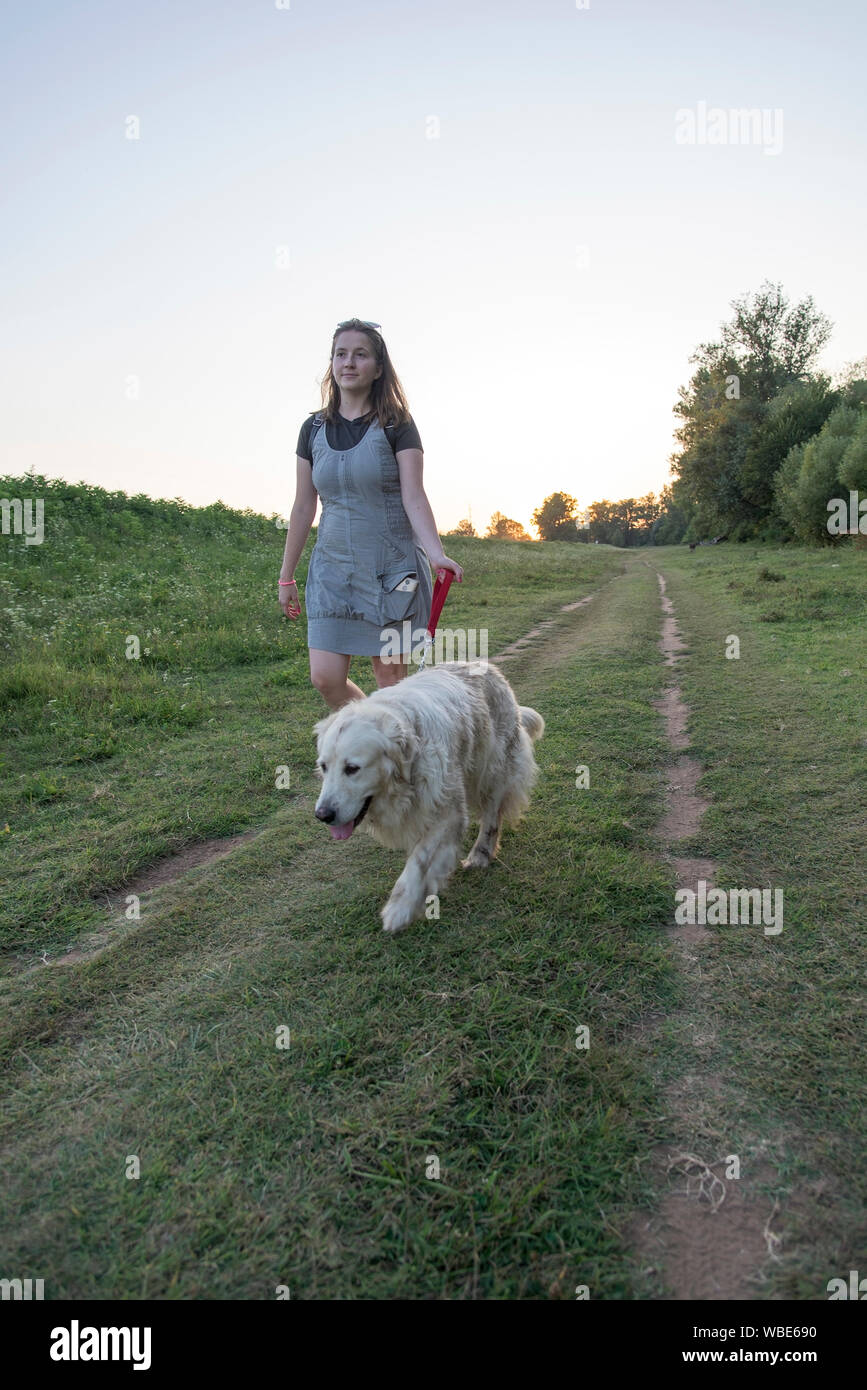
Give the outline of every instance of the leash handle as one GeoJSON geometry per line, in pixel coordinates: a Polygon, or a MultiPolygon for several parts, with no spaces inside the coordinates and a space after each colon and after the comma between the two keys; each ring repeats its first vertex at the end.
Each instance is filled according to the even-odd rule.
{"type": "Polygon", "coordinates": [[[452,571],[439,568],[433,590],[430,614],[425,634],[424,647],[419,664],[419,672],[424,668],[427,655],[433,644],[433,639],[436,628],[449,588],[454,576],[452,571]]]}
{"type": "Polygon", "coordinates": [[[440,615],[450,586],[454,576],[452,570],[440,569],[437,574],[432,596],[430,615],[426,631],[433,638],[440,615]]]}

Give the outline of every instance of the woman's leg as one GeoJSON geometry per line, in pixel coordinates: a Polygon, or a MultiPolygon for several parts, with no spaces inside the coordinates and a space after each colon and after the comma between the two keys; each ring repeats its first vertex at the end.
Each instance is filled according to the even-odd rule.
{"type": "Polygon", "coordinates": [[[309,648],[311,682],[321,693],[333,711],[351,700],[365,698],[364,692],[347,677],[351,658],[350,655],[309,648]]]}
{"type": "Polygon", "coordinates": [[[410,655],[397,659],[386,660],[376,656],[372,656],[373,669],[378,688],[384,688],[394,685],[408,675],[409,669],[410,655]]]}

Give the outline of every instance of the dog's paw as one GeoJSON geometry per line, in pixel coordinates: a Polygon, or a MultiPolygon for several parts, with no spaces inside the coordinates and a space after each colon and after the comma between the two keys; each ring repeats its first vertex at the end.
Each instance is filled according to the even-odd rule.
{"type": "Polygon", "coordinates": [[[406,906],[389,901],[381,911],[384,932],[394,935],[406,929],[411,923],[413,919],[407,912],[406,906]]]}
{"type": "Polygon", "coordinates": [[[489,866],[491,862],[490,855],[486,852],[473,848],[465,859],[461,861],[463,868],[484,868],[489,866]]]}

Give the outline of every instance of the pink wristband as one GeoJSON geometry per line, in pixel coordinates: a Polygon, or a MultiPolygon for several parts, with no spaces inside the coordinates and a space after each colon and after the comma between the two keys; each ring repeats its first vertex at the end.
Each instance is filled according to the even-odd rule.
{"type": "Polygon", "coordinates": [[[296,580],[283,581],[285,580],[278,580],[278,585],[287,585],[296,584],[296,580]]]}

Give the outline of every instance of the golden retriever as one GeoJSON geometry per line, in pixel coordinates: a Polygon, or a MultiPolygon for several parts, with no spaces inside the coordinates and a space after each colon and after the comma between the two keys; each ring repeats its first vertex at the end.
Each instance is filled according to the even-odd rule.
{"type": "Polygon", "coordinates": [[[446,663],[419,671],[361,700],[352,700],[317,723],[317,773],[323,781],[314,814],[327,825],[334,840],[347,840],[359,825],[386,847],[408,851],[408,859],[381,914],[384,932],[397,933],[423,914],[428,896],[438,894],[454,871],[472,812],[481,824],[476,841],[462,864],[466,868],[487,866],[496,854],[503,824],[516,824],[529,805],[531,791],[539,772],[531,745],[543,735],[545,724],[539,712],[519,705],[509,683],[495,666],[478,661],[446,663]]]}

